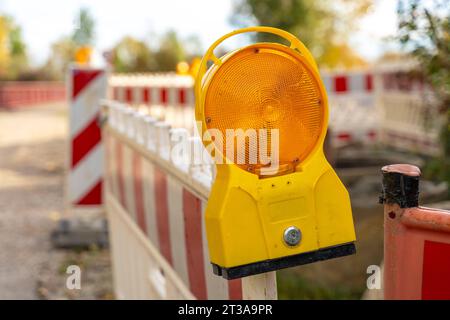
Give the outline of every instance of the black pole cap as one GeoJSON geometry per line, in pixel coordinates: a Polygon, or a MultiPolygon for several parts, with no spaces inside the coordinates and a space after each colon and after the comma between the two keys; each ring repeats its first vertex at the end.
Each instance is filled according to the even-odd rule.
{"type": "Polygon", "coordinates": [[[382,193],[380,197],[380,203],[387,203],[391,204],[396,203],[402,208],[418,207],[419,203],[418,204],[419,191],[419,183],[421,172],[419,168],[415,166],[406,164],[395,164],[386,166],[381,169],[383,177],[382,186],[382,193]]]}

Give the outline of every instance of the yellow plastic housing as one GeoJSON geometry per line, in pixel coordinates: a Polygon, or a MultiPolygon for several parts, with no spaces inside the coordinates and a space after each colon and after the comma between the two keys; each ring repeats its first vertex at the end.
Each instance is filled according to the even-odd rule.
{"type": "MultiPolygon", "coordinates": [[[[208,137],[208,129],[217,129],[224,133],[226,129],[278,129],[280,145],[279,152],[281,170],[270,176],[262,176],[257,173],[265,165],[259,162],[254,165],[248,163],[236,164],[236,159],[228,159],[232,164],[217,164],[217,173],[206,208],[206,229],[211,262],[223,268],[230,268],[310,252],[354,242],[355,238],[349,195],[323,154],[323,144],[326,134],[328,118],[328,105],[326,92],[311,54],[297,38],[282,30],[266,27],[253,27],[238,30],[226,35],[215,42],[207,51],[201,63],[195,85],[196,101],[196,119],[202,123],[201,134],[208,137]],[[290,41],[290,47],[275,43],[257,43],[231,52],[220,58],[216,57],[212,51],[224,40],[234,35],[248,32],[270,32],[290,41]],[[302,238],[297,246],[288,246],[283,239],[284,230],[293,226],[301,230],[302,238]],[[207,68],[208,61],[214,62],[211,67],[207,68]]],[[[224,151],[215,149],[221,153],[225,159],[224,151]]]]}

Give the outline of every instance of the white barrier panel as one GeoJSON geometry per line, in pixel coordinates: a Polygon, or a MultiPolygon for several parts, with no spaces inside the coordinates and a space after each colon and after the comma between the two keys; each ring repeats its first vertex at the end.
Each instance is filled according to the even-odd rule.
{"type": "MultiPolygon", "coordinates": [[[[154,299],[162,298],[173,299],[194,297],[198,299],[275,299],[277,295],[275,273],[270,273],[229,281],[214,275],[209,259],[204,223],[204,211],[213,175],[210,164],[190,166],[172,163],[168,153],[170,145],[169,133],[175,133],[166,124],[153,120],[147,115],[134,111],[129,106],[104,100],[103,104],[108,107],[109,122],[103,131],[106,143],[106,162],[107,174],[106,205],[111,222],[110,229],[111,234],[115,289],[118,297],[125,299],[133,298],[154,299]],[[139,284],[147,279],[146,274],[152,274],[152,281],[158,283],[161,288],[155,291],[148,289],[149,284],[139,284]],[[136,245],[138,240],[146,243],[136,245]],[[177,289],[167,290],[167,286],[177,289]]],[[[195,138],[190,138],[188,143],[195,143],[195,138]]]]}
{"type": "Polygon", "coordinates": [[[406,150],[428,155],[437,155],[440,151],[439,140],[439,136],[444,120],[438,109],[438,106],[432,95],[427,95],[423,93],[404,92],[394,91],[388,91],[379,96],[379,105],[382,106],[381,113],[381,140],[383,144],[406,150]]]}
{"type": "Polygon", "coordinates": [[[103,146],[101,136],[101,131],[99,121],[100,111],[99,100],[106,96],[107,82],[107,76],[105,70],[74,66],[69,69],[68,84],[69,111],[70,127],[69,139],[70,143],[69,152],[69,169],[66,194],[68,204],[73,207],[98,206],[102,204],[103,157],[103,146]]]}

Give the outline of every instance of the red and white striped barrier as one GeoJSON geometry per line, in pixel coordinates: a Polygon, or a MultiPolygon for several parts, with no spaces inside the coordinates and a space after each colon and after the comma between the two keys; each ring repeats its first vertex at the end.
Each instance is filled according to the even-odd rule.
{"type": "MultiPolygon", "coordinates": [[[[411,76],[410,71],[414,66],[407,65],[405,69],[400,66],[381,69],[378,71],[322,72],[322,78],[327,89],[330,107],[330,121],[329,125],[332,136],[332,144],[336,147],[342,147],[352,144],[362,144],[366,145],[380,142],[396,148],[424,154],[436,154],[440,151],[438,137],[442,123],[442,118],[434,107],[429,88],[422,80],[411,76]]],[[[115,75],[110,80],[113,99],[135,105],[145,105],[151,108],[152,116],[170,123],[174,127],[194,127],[186,119],[192,118],[193,95],[192,88],[192,79],[187,76],[179,76],[172,74],[157,74],[151,75],[140,74],[127,76],[115,75]],[[168,119],[174,117],[179,120],[168,119]],[[179,106],[189,106],[185,108],[179,106]],[[186,115],[180,117],[182,113],[186,115]]]]}
{"type": "Polygon", "coordinates": [[[167,74],[157,74],[115,75],[111,77],[109,81],[110,90],[110,97],[117,101],[134,105],[141,105],[182,106],[194,106],[193,79],[189,76],[180,76],[169,73],[167,74]]]}
{"type": "Polygon", "coordinates": [[[331,135],[331,142],[333,146],[338,148],[353,144],[362,144],[366,145],[378,142],[378,124],[379,119],[375,101],[374,75],[371,72],[365,71],[356,72],[338,73],[330,73],[322,72],[322,78],[327,90],[330,107],[330,117],[329,124],[331,135]]]}
{"type": "Polygon", "coordinates": [[[373,75],[368,72],[348,72],[346,73],[322,73],[322,79],[329,95],[338,94],[370,93],[374,92],[373,75]]]}
{"type": "MultiPolygon", "coordinates": [[[[327,73],[323,74],[323,80],[328,92],[331,108],[330,126],[333,134],[333,144],[338,147],[344,146],[353,143],[359,143],[370,144],[376,142],[378,137],[377,120],[374,103],[374,92],[373,75],[369,72],[354,72],[346,74],[333,74],[327,73]]],[[[114,75],[109,79],[110,91],[110,96],[113,100],[134,105],[145,105],[151,108],[152,116],[170,123],[174,127],[193,127],[192,120],[188,121],[185,119],[192,119],[194,102],[193,81],[190,76],[180,76],[173,74],[138,74],[134,75],[114,75]],[[180,117],[186,120],[172,120],[173,116],[180,119],[179,114],[186,114],[180,117]]]]}
{"type": "Polygon", "coordinates": [[[385,235],[384,240],[384,299],[450,299],[450,211],[419,207],[418,202],[420,169],[411,165],[391,165],[383,168],[383,192],[381,200],[384,204],[385,235]]]}
{"type": "Polygon", "coordinates": [[[12,109],[47,103],[60,101],[64,101],[65,97],[65,87],[63,83],[55,82],[29,81],[31,82],[6,82],[0,83],[0,108],[5,108],[12,109]]]}
{"type": "MultiPolygon", "coordinates": [[[[276,285],[274,273],[228,281],[213,274],[209,258],[204,223],[204,210],[213,176],[211,165],[207,163],[191,165],[173,162],[170,156],[171,135],[175,133],[189,135],[188,131],[183,129],[175,129],[125,105],[104,100],[108,115],[108,123],[104,131],[106,147],[107,180],[106,199],[110,220],[116,221],[122,213],[126,215],[128,223],[136,225],[141,235],[145,237],[151,249],[141,251],[139,255],[148,256],[148,261],[165,271],[170,270],[170,275],[163,271],[156,279],[150,280],[150,287],[160,289],[141,292],[126,285],[127,279],[134,269],[141,270],[147,268],[133,260],[113,259],[114,263],[116,290],[120,298],[191,298],[191,296],[179,293],[188,291],[195,299],[276,299],[276,285]],[[177,288],[175,296],[168,294],[167,286],[177,288]],[[155,296],[147,293],[156,291],[161,293],[155,296]],[[150,254],[153,249],[159,254],[150,254]]],[[[121,251],[119,241],[112,237],[112,255],[121,258],[125,253],[121,251]]],[[[188,143],[195,148],[201,141],[195,138],[188,138],[188,143]]],[[[111,226],[111,235],[117,234],[118,223],[111,226]]]]}
{"type": "Polygon", "coordinates": [[[79,67],[74,66],[70,70],[68,85],[70,116],[70,135],[69,166],[67,196],[67,200],[70,206],[97,206],[102,204],[103,156],[103,146],[101,137],[100,120],[100,108],[99,101],[106,96],[107,82],[107,76],[105,70],[79,67]]]}

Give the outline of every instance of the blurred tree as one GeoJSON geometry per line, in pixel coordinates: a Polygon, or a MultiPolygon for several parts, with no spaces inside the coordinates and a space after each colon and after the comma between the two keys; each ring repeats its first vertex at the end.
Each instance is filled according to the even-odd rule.
{"type": "MultiPolygon", "coordinates": [[[[305,0],[234,0],[234,14],[231,18],[231,22],[240,27],[257,24],[267,26],[276,27],[290,32],[299,37],[311,51],[321,66],[330,68],[341,67],[354,67],[366,64],[348,45],[348,37],[356,28],[358,19],[367,13],[374,0],[329,0],[325,1],[305,0]]],[[[256,36],[262,41],[280,40],[269,34],[261,33],[256,36]]]]}
{"type": "Polygon", "coordinates": [[[88,8],[81,8],[78,13],[75,20],[75,28],[73,33],[72,38],[76,45],[81,46],[88,46],[93,45],[95,37],[95,21],[88,8]]]}
{"type": "Polygon", "coordinates": [[[18,75],[29,68],[25,44],[22,38],[21,28],[15,24],[11,17],[3,15],[4,16],[0,16],[0,79],[12,80],[18,77],[18,75]]]}
{"type": "Polygon", "coordinates": [[[59,80],[63,80],[66,71],[69,65],[73,60],[77,47],[74,41],[69,37],[65,36],[54,42],[51,46],[51,52],[49,57],[47,61],[40,71],[42,78],[48,79],[59,80]]]}
{"type": "Polygon", "coordinates": [[[9,24],[4,16],[0,16],[0,78],[2,78],[6,77],[7,71],[7,67],[9,63],[10,55],[8,44],[9,34],[9,24]]]}
{"type": "Polygon", "coordinates": [[[112,64],[116,72],[152,72],[158,70],[155,58],[148,46],[144,42],[128,36],[120,41],[112,50],[112,64]]]}
{"type": "Polygon", "coordinates": [[[185,50],[178,37],[175,31],[168,31],[160,40],[159,48],[155,53],[155,58],[157,65],[158,71],[175,71],[178,62],[186,60],[186,55],[185,50]]]}
{"type": "Polygon", "coordinates": [[[42,79],[63,80],[67,69],[70,63],[74,61],[77,50],[81,47],[93,45],[95,33],[95,21],[87,8],[81,8],[75,16],[75,23],[74,30],[71,36],[63,36],[51,45],[51,53],[46,63],[41,68],[34,71],[34,75],[28,75],[42,79]]]}
{"type": "MultiPolygon", "coordinates": [[[[398,5],[398,38],[404,46],[404,48],[420,61],[420,65],[428,83],[431,85],[440,103],[440,109],[444,115],[445,119],[441,137],[443,151],[441,156],[430,163],[427,170],[429,174],[436,178],[447,181],[448,185],[450,186],[450,12],[448,0],[418,1],[420,0],[399,0],[398,5]]],[[[450,188],[449,189],[449,199],[450,197],[450,188]]]]}

